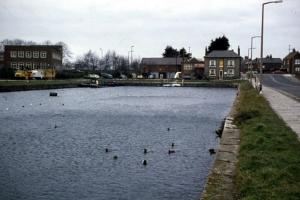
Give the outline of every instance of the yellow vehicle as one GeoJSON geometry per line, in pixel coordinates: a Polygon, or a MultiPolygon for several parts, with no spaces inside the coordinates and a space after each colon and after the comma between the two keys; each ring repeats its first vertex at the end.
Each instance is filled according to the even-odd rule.
{"type": "Polygon", "coordinates": [[[31,73],[32,75],[31,70],[17,70],[15,73],[15,78],[20,79],[29,79],[33,78],[31,76],[31,73]]]}
{"type": "Polygon", "coordinates": [[[17,70],[15,73],[15,78],[20,79],[54,79],[56,75],[56,73],[55,69],[37,69],[35,70],[17,70]]]}

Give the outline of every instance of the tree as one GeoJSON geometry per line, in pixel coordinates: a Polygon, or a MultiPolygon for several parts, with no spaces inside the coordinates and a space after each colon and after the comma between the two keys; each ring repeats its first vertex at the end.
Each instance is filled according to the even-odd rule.
{"type": "Polygon", "coordinates": [[[75,62],[74,65],[76,69],[90,70],[94,70],[93,71],[97,69],[99,65],[100,58],[98,57],[96,53],[95,53],[90,50],[82,56],[78,57],[75,62]]]}
{"type": "MultiPolygon", "coordinates": [[[[61,41],[54,44],[57,45],[61,45],[62,47],[63,53],[62,51],[63,55],[63,64],[65,64],[69,62],[72,57],[72,53],[73,54],[70,50],[67,44],[61,41]]],[[[44,41],[46,42],[51,44],[51,41],[44,41]]]]}
{"type": "Polygon", "coordinates": [[[224,35],[221,37],[219,37],[214,40],[211,40],[211,42],[208,48],[207,54],[208,53],[209,53],[215,50],[228,50],[230,46],[228,38],[224,35]]]}
{"type": "Polygon", "coordinates": [[[163,55],[162,53],[163,57],[180,57],[189,58],[187,59],[191,58],[191,54],[186,52],[185,48],[181,48],[179,51],[171,46],[168,45],[165,49],[163,55]]]}
{"type": "Polygon", "coordinates": [[[96,54],[97,53],[95,53],[90,50],[85,54],[84,54],[83,58],[83,62],[88,69],[92,69],[94,71],[97,67],[100,59],[99,58],[96,54]]]}
{"type": "Polygon", "coordinates": [[[4,46],[7,45],[36,45],[37,43],[33,41],[28,41],[20,39],[15,39],[11,40],[9,39],[5,39],[1,41],[0,44],[0,51],[4,51],[4,46]]]}
{"type": "Polygon", "coordinates": [[[173,48],[173,47],[168,45],[165,49],[163,55],[162,53],[163,57],[177,57],[179,54],[178,50],[173,48]]]}
{"type": "Polygon", "coordinates": [[[186,48],[181,48],[179,52],[179,56],[182,57],[189,59],[191,58],[191,53],[187,53],[185,49],[186,48]]]}

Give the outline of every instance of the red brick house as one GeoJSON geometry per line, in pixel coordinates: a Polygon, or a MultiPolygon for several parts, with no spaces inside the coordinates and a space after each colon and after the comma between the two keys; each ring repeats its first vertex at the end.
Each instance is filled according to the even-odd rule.
{"type": "Polygon", "coordinates": [[[283,60],[283,68],[286,69],[288,73],[295,74],[300,74],[300,53],[294,49],[293,50],[293,51],[288,54],[283,60]]]}
{"type": "Polygon", "coordinates": [[[176,72],[181,72],[182,68],[182,58],[178,57],[173,57],[171,58],[142,58],[141,65],[142,71],[144,75],[148,78],[158,78],[162,79],[169,78],[174,78],[176,72]]]}

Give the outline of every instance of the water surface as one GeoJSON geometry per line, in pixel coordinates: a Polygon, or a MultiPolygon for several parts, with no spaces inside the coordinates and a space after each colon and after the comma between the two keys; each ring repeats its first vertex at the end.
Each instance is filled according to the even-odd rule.
{"type": "Polygon", "coordinates": [[[198,199],[203,189],[206,177],[212,164],[213,156],[209,155],[208,149],[217,147],[219,141],[214,133],[224,117],[228,114],[236,93],[235,89],[188,88],[135,87],[116,87],[112,88],[88,89],[86,88],[0,93],[0,199],[45,199],[49,200],[96,199],[160,200],[167,199],[179,200],[186,199],[198,199]],[[168,155],[168,151],[174,142],[176,153],[168,155]],[[58,91],[58,97],[49,97],[49,91],[58,91]],[[148,162],[147,167],[141,164],[145,158],[148,162]],[[149,153],[143,154],[144,147],[148,149],[149,153]],[[106,148],[110,149],[108,153],[104,152],[106,148]],[[112,159],[116,155],[119,159],[112,159]]]}

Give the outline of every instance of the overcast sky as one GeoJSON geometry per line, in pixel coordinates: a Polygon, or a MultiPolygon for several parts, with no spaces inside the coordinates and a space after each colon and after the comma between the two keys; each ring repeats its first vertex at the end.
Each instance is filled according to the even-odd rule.
{"type": "MultiPolygon", "coordinates": [[[[116,50],[118,54],[127,55],[131,45],[134,45],[133,57],[160,57],[167,44],[177,48],[185,47],[188,51],[189,46],[194,57],[203,58],[205,46],[209,45],[211,40],[224,34],[228,37],[232,49],[236,50],[239,44],[242,56],[247,55],[251,36],[260,35],[261,19],[261,6],[262,0],[157,0],[54,0],[0,0],[0,40],[17,38],[39,42],[49,40],[54,42],[63,41],[68,44],[75,57],[91,49],[100,55],[100,47],[105,52],[109,50],[116,50]]],[[[265,9],[265,54],[271,54],[275,57],[284,57],[288,52],[289,44],[293,48],[300,50],[300,0],[285,0],[280,4],[268,4],[265,9]]],[[[254,57],[259,56],[260,39],[254,39],[254,57]]]]}

